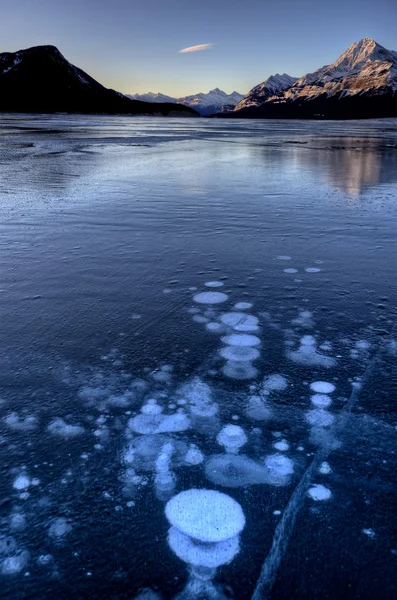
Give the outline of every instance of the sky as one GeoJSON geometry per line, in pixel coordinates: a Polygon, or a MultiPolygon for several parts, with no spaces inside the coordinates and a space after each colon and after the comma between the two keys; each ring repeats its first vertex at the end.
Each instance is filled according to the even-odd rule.
{"type": "Polygon", "coordinates": [[[69,61],[81,68],[104,85],[125,93],[161,92],[176,97],[202,92],[218,87],[229,93],[235,90],[243,94],[275,72],[299,76],[332,62],[352,43],[364,37],[371,37],[387,48],[397,50],[397,0],[118,0],[0,0],[0,52],[11,52],[36,45],[54,44],[69,61]],[[195,51],[179,52],[193,46],[205,46],[195,51]]]}

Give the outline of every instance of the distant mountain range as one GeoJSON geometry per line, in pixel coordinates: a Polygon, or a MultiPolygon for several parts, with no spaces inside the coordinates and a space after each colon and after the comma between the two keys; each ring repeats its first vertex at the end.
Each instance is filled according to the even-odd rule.
{"type": "Polygon", "coordinates": [[[250,118],[303,118],[342,119],[389,117],[397,117],[397,52],[387,50],[370,38],[366,38],[354,43],[332,64],[323,67],[314,72],[297,79],[284,75],[277,75],[254,87],[242,101],[237,105],[232,113],[219,113],[219,117],[250,118]]]}
{"type": "Polygon", "coordinates": [[[66,60],[56,47],[50,45],[34,47],[13,53],[0,53],[0,112],[27,112],[52,113],[57,112],[84,113],[131,114],[185,116],[199,116],[191,108],[173,103],[155,104],[131,100],[118,92],[104,87],[83,71],[66,60]]]}
{"type": "Polygon", "coordinates": [[[192,108],[198,112],[203,116],[208,116],[219,111],[233,110],[234,108],[245,96],[235,91],[228,95],[217,87],[207,93],[201,93],[179,98],[175,98],[159,93],[150,92],[142,95],[137,94],[133,95],[128,95],[128,97],[134,100],[138,100],[155,103],[162,102],[175,102],[192,108]]]}

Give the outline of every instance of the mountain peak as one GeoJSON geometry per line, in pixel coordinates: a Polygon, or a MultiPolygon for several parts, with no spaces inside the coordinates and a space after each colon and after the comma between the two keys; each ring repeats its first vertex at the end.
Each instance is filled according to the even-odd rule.
{"type": "Polygon", "coordinates": [[[395,58],[395,53],[389,51],[379,44],[374,39],[366,37],[354,43],[343,53],[342,53],[333,66],[345,69],[355,69],[360,67],[367,61],[377,61],[377,60],[394,62],[395,58]]]}

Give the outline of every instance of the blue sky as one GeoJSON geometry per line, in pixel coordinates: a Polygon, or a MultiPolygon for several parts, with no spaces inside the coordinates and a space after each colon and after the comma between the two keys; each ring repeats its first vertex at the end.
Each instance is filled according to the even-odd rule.
{"type": "Polygon", "coordinates": [[[332,62],[353,42],[363,37],[372,37],[387,48],[397,50],[397,0],[251,0],[80,0],[0,0],[1,14],[0,31],[1,51],[11,51],[39,44],[54,44],[70,60],[105,85],[126,93],[158,91],[175,96],[181,96],[218,87],[228,92],[235,90],[244,93],[273,73],[284,72],[294,76],[299,76],[332,62]],[[180,49],[201,44],[214,44],[209,50],[180,54],[180,49]]]}

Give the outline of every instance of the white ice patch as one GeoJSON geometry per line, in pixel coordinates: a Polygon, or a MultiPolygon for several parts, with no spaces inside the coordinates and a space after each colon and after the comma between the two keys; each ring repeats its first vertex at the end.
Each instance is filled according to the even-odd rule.
{"type": "Polygon", "coordinates": [[[290,447],[289,443],[285,440],[282,440],[275,442],[273,445],[274,448],[279,451],[282,452],[288,451],[290,447]]]}
{"type": "Polygon", "coordinates": [[[211,332],[217,332],[215,333],[222,332],[224,329],[224,327],[220,324],[216,322],[208,322],[206,325],[206,329],[211,332]]]}
{"type": "Polygon", "coordinates": [[[186,414],[182,413],[178,413],[169,415],[157,414],[152,415],[144,414],[140,414],[129,420],[128,424],[129,428],[138,433],[143,434],[154,434],[183,431],[189,428],[190,424],[190,421],[186,414]]]}
{"type": "Polygon", "coordinates": [[[294,471],[294,466],[293,461],[281,454],[277,453],[266,457],[265,462],[265,466],[268,472],[267,476],[268,482],[276,486],[283,486],[288,484],[292,475],[294,471]]]}
{"type": "Polygon", "coordinates": [[[317,381],[310,384],[310,389],[315,392],[321,394],[328,394],[332,393],[335,389],[335,385],[329,382],[323,381],[317,381]]]}
{"type": "Polygon", "coordinates": [[[185,458],[185,462],[190,465],[194,466],[202,463],[204,459],[204,455],[203,454],[197,447],[192,444],[186,454],[185,458]]]}
{"type": "Polygon", "coordinates": [[[335,419],[333,415],[327,411],[321,408],[317,408],[309,411],[306,416],[308,423],[314,426],[323,427],[327,427],[333,424],[335,419]]]}
{"type": "Polygon", "coordinates": [[[227,294],[220,292],[201,292],[193,297],[193,300],[198,303],[211,305],[225,302],[228,298],[227,294]]]}
{"type": "Polygon", "coordinates": [[[281,391],[285,390],[288,386],[288,382],[286,378],[281,375],[277,374],[272,374],[264,379],[263,386],[263,390],[276,391],[281,391]]]}
{"type": "Polygon", "coordinates": [[[210,281],[203,284],[207,287],[214,288],[222,287],[224,284],[223,282],[217,281],[210,281]]]}
{"type": "Polygon", "coordinates": [[[323,461],[320,466],[319,471],[320,474],[326,475],[330,474],[332,471],[332,469],[329,463],[325,461],[323,461]]]}
{"type": "Polygon", "coordinates": [[[51,434],[56,435],[65,439],[75,437],[84,433],[85,429],[81,426],[68,424],[61,418],[56,418],[48,425],[47,429],[51,434]]]}
{"type": "Polygon", "coordinates": [[[326,408],[331,405],[332,401],[331,397],[327,395],[323,394],[315,394],[311,397],[311,401],[313,405],[319,408],[326,408]]]}
{"type": "Polygon", "coordinates": [[[369,529],[362,529],[362,533],[366,535],[371,538],[375,538],[375,531],[371,528],[367,528],[369,529]]]}
{"type": "Polygon", "coordinates": [[[201,324],[205,324],[209,322],[209,319],[206,317],[196,314],[198,315],[194,315],[192,319],[195,322],[201,324]]]}
{"type": "Polygon", "coordinates": [[[245,410],[245,412],[248,417],[254,420],[258,420],[258,421],[271,419],[272,413],[270,409],[260,396],[253,395],[249,398],[245,410]]]}
{"type": "Polygon", "coordinates": [[[321,271],[321,269],[316,267],[309,267],[304,270],[308,273],[317,273],[321,271]]]}
{"type": "Polygon", "coordinates": [[[232,424],[228,424],[222,428],[217,437],[217,442],[225,448],[226,452],[237,453],[243,445],[247,444],[247,437],[244,431],[240,426],[232,424]]]}
{"type": "Polygon", "coordinates": [[[311,312],[309,311],[301,311],[296,319],[292,320],[292,324],[294,324],[304,328],[312,328],[314,325],[313,316],[311,312]]]}
{"type": "Polygon", "coordinates": [[[244,380],[253,379],[257,377],[258,373],[257,369],[250,364],[252,363],[246,362],[228,361],[222,370],[223,374],[227,377],[237,380],[244,380]]]}
{"type": "Polygon", "coordinates": [[[308,490],[308,494],[313,500],[318,501],[323,501],[328,500],[330,499],[332,494],[330,489],[325,486],[321,484],[315,484],[308,490]]]}
{"type": "Polygon", "coordinates": [[[203,489],[190,489],[176,495],[167,503],[165,511],[168,521],[183,534],[201,542],[212,543],[225,541],[239,534],[245,526],[245,517],[240,505],[228,495],[213,490],[203,489]]]}
{"type": "Polygon", "coordinates": [[[247,347],[256,346],[260,344],[261,342],[260,338],[254,335],[248,334],[229,334],[231,335],[224,336],[221,341],[226,344],[232,346],[247,347]]]}
{"type": "Polygon", "coordinates": [[[231,361],[244,362],[256,360],[260,355],[259,351],[255,348],[248,346],[227,346],[219,351],[220,355],[227,360],[231,361]]]}
{"type": "Polygon", "coordinates": [[[69,523],[66,518],[62,517],[57,517],[59,518],[55,518],[49,528],[48,533],[49,537],[59,540],[68,534],[72,529],[71,525],[69,523]]]}
{"type": "Polygon", "coordinates": [[[287,358],[293,361],[298,364],[305,366],[313,366],[327,368],[333,368],[336,364],[336,360],[333,358],[322,354],[318,352],[315,345],[301,342],[300,347],[295,351],[291,351],[287,352],[287,358]]]}
{"type": "Polygon", "coordinates": [[[12,575],[20,573],[26,566],[29,560],[30,555],[27,550],[18,550],[16,554],[8,557],[4,559],[0,562],[0,570],[3,575],[12,575]]]}
{"type": "Polygon", "coordinates": [[[28,416],[24,418],[19,417],[19,416],[16,412],[12,412],[4,418],[5,423],[12,429],[18,431],[31,431],[37,428],[37,419],[33,416],[28,416]]]}
{"type": "Polygon", "coordinates": [[[257,317],[245,313],[237,312],[229,312],[221,315],[221,321],[226,325],[231,327],[237,331],[246,332],[256,332],[258,328],[258,321],[257,317]]]}
{"type": "Polygon", "coordinates": [[[16,477],[13,483],[13,488],[16,490],[21,491],[26,490],[30,487],[31,483],[30,479],[26,474],[22,473],[16,477]]]}
{"type": "Polygon", "coordinates": [[[243,302],[243,301],[235,304],[233,308],[239,310],[249,310],[251,307],[252,309],[253,304],[248,302],[243,302]]]}
{"type": "Polygon", "coordinates": [[[294,274],[298,272],[298,270],[293,268],[288,268],[283,270],[284,272],[285,273],[290,274],[294,274]]]}
{"type": "Polygon", "coordinates": [[[277,260],[287,261],[291,260],[291,256],[285,255],[279,255],[278,257],[277,255],[277,260]]]}
{"type": "MultiPolygon", "coordinates": [[[[180,559],[187,563],[196,567],[215,568],[221,565],[229,563],[239,551],[239,536],[234,536],[226,540],[216,543],[209,544],[207,543],[198,543],[190,537],[184,534],[175,527],[171,527],[169,533],[168,541],[171,548],[180,559]]],[[[199,592],[190,597],[203,597],[199,592]]]]}

